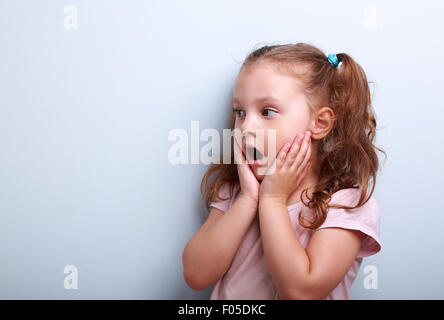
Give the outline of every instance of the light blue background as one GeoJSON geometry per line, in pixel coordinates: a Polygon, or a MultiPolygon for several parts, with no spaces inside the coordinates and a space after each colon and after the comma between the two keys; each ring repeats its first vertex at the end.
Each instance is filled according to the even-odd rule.
{"type": "Polygon", "coordinates": [[[444,153],[439,149],[443,144],[444,59],[443,24],[444,5],[437,1],[246,1],[135,1],[22,1],[1,0],[0,8],[0,299],[208,299],[212,287],[195,292],[184,283],[181,258],[184,245],[205,220],[207,213],[200,195],[200,182],[207,166],[203,164],[173,166],[167,161],[168,149],[174,144],[167,139],[170,130],[181,128],[190,133],[191,120],[200,120],[200,128],[227,128],[231,90],[240,64],[252,47],[267,43],[309,42],[328,53],[347,52],[360,63],[375,86],[373,103],[378,119],[377,144],[388,153],[374,195],[380,205],[382,252],[365,259],[351,291],[353,299],[444,299],[443,169],[444,153]],[[63,289],[64,266],[73,264],[78,267],[78,290],[63,289]],[[78,30],[64,29],[64,6],[71,4],[78,8],[78,30]],[[367,265],[377,266],[378,290],[365,290],[363,268],[367,265]],[[376,29],[367,26],[368,5],[377,9],[376,29]]]}

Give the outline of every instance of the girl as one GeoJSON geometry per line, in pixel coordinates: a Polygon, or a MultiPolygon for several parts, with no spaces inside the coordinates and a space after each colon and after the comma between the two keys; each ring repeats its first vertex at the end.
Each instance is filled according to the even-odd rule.
{"type": "Polygon", "coordinates": [[[188,242],[182,256],[185,282],[197,291],[215,283],[210,299],[349,299],[348,291],[356,276],[363,258],[380,252],[379,226],[380,218],[378,205],[373,196],[379,164],[375,149],[385,152],[373,145],[377,123],[370,101],[370,93],[364,70],[346,53],[326,56],[323,52],[307,43],[263,46],[250,53],[242,65],[234,86],[231,129],[240,129],[244,140],[234,139],[233,145],[235,162],[228,164],[212,164],[202,179],[201,190],[207,206],[212,208],[207,220],[188,242]],[[280,150],[275,157],[267,152],[269,128],[276,131],[275,146],[280,150]],[[257,145],[258,129],[265,130],[263,149],[257,145]],[[371,178],[373,183],[369,196],[367,192],[371,178]],[[216,178],[209,184],[209,177],[214,174],[216,178]],[[272,172],[270,163],[275,164],[272,172]]]}

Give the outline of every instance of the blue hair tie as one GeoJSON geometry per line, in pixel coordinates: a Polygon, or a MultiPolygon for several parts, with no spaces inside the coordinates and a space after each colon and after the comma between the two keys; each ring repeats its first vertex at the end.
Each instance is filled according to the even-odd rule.
{"type": "Polygon", "coordinates": [[[337,67],[339,63],[339,59],[337,58],[336,54],[329,54],[328,57],[328,61],[335,67],[337,67]]]}

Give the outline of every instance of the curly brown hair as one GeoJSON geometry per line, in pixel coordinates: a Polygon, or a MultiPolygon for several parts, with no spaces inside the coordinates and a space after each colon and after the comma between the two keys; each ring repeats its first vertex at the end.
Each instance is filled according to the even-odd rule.
{"type": "MultiPolygon", "coordinates": [[[[366,74],[360,65],[349,55],[345,53],[335,54],[340,62],[336,68],[329,62],[327,56],[319,49],[307,43],[296,43],[298,44],[265,45],[249,53],[243,63],[240,69],[258,62],[271,62],[302,80],[305,92],[312,103],[310,107],[314,110],[325,102],[335,113],[333,127],[325,137],[320,140],[316,155],[319,163],[319,179],[312,193],[311,199],[307,194],[307,188],[301,194],[301,200],[304,205],[312,209],[313,219],[308,223],[299,216],[300,225],[307,228],[315,229],[322,225],[326,218],[328,208],[354,209],[362,206],[369,200],[375,189],[376,178],[379,167],[379,161],[376,150],[386,154],[383,150],[373,144],[376,133],[376,118],[371,102],[371,97],[366,74]],[[332,194],[344,188],[361,188],[361,194],[358,203],[353,207],[335,204],[329,205],[332,194]],[[303,64],[310,71],[302,74],[295,71],[296,64],[303,64]],[[303,199],[304,192],[309,202],[305,203],[303,199]],[[371,184],[371,192],[366,197],[371,184]]],[[[207,207],[214,199],[225,200],[229,199],[218,196],[220,189],[226,182],[230,187],[230,193],[233,197],[234,186],[240,183],[236,164],[233,158],[233,141],[232,144],[232,160],[230,164],[218,163],[212,163],[204,174],[201,184],[201,193],[207,207]],[[215,173],[215,179],[210,182],[210,177],[215,173]]],[[[234,129],[235,117],[231,114],[231,129],[234,129]]]]}

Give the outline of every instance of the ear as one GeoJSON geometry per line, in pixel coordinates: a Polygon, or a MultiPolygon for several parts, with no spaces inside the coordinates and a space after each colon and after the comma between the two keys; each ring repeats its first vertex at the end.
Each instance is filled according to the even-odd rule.
{"type": "Polygon", "coordinates": [[[328,107],[323,107],[316,112],[312,116],[310,127],[312,134],[312,139],[319,140],[326,136],[330,131],[333,128],[335,117],[334,111],[328,107]]]}

